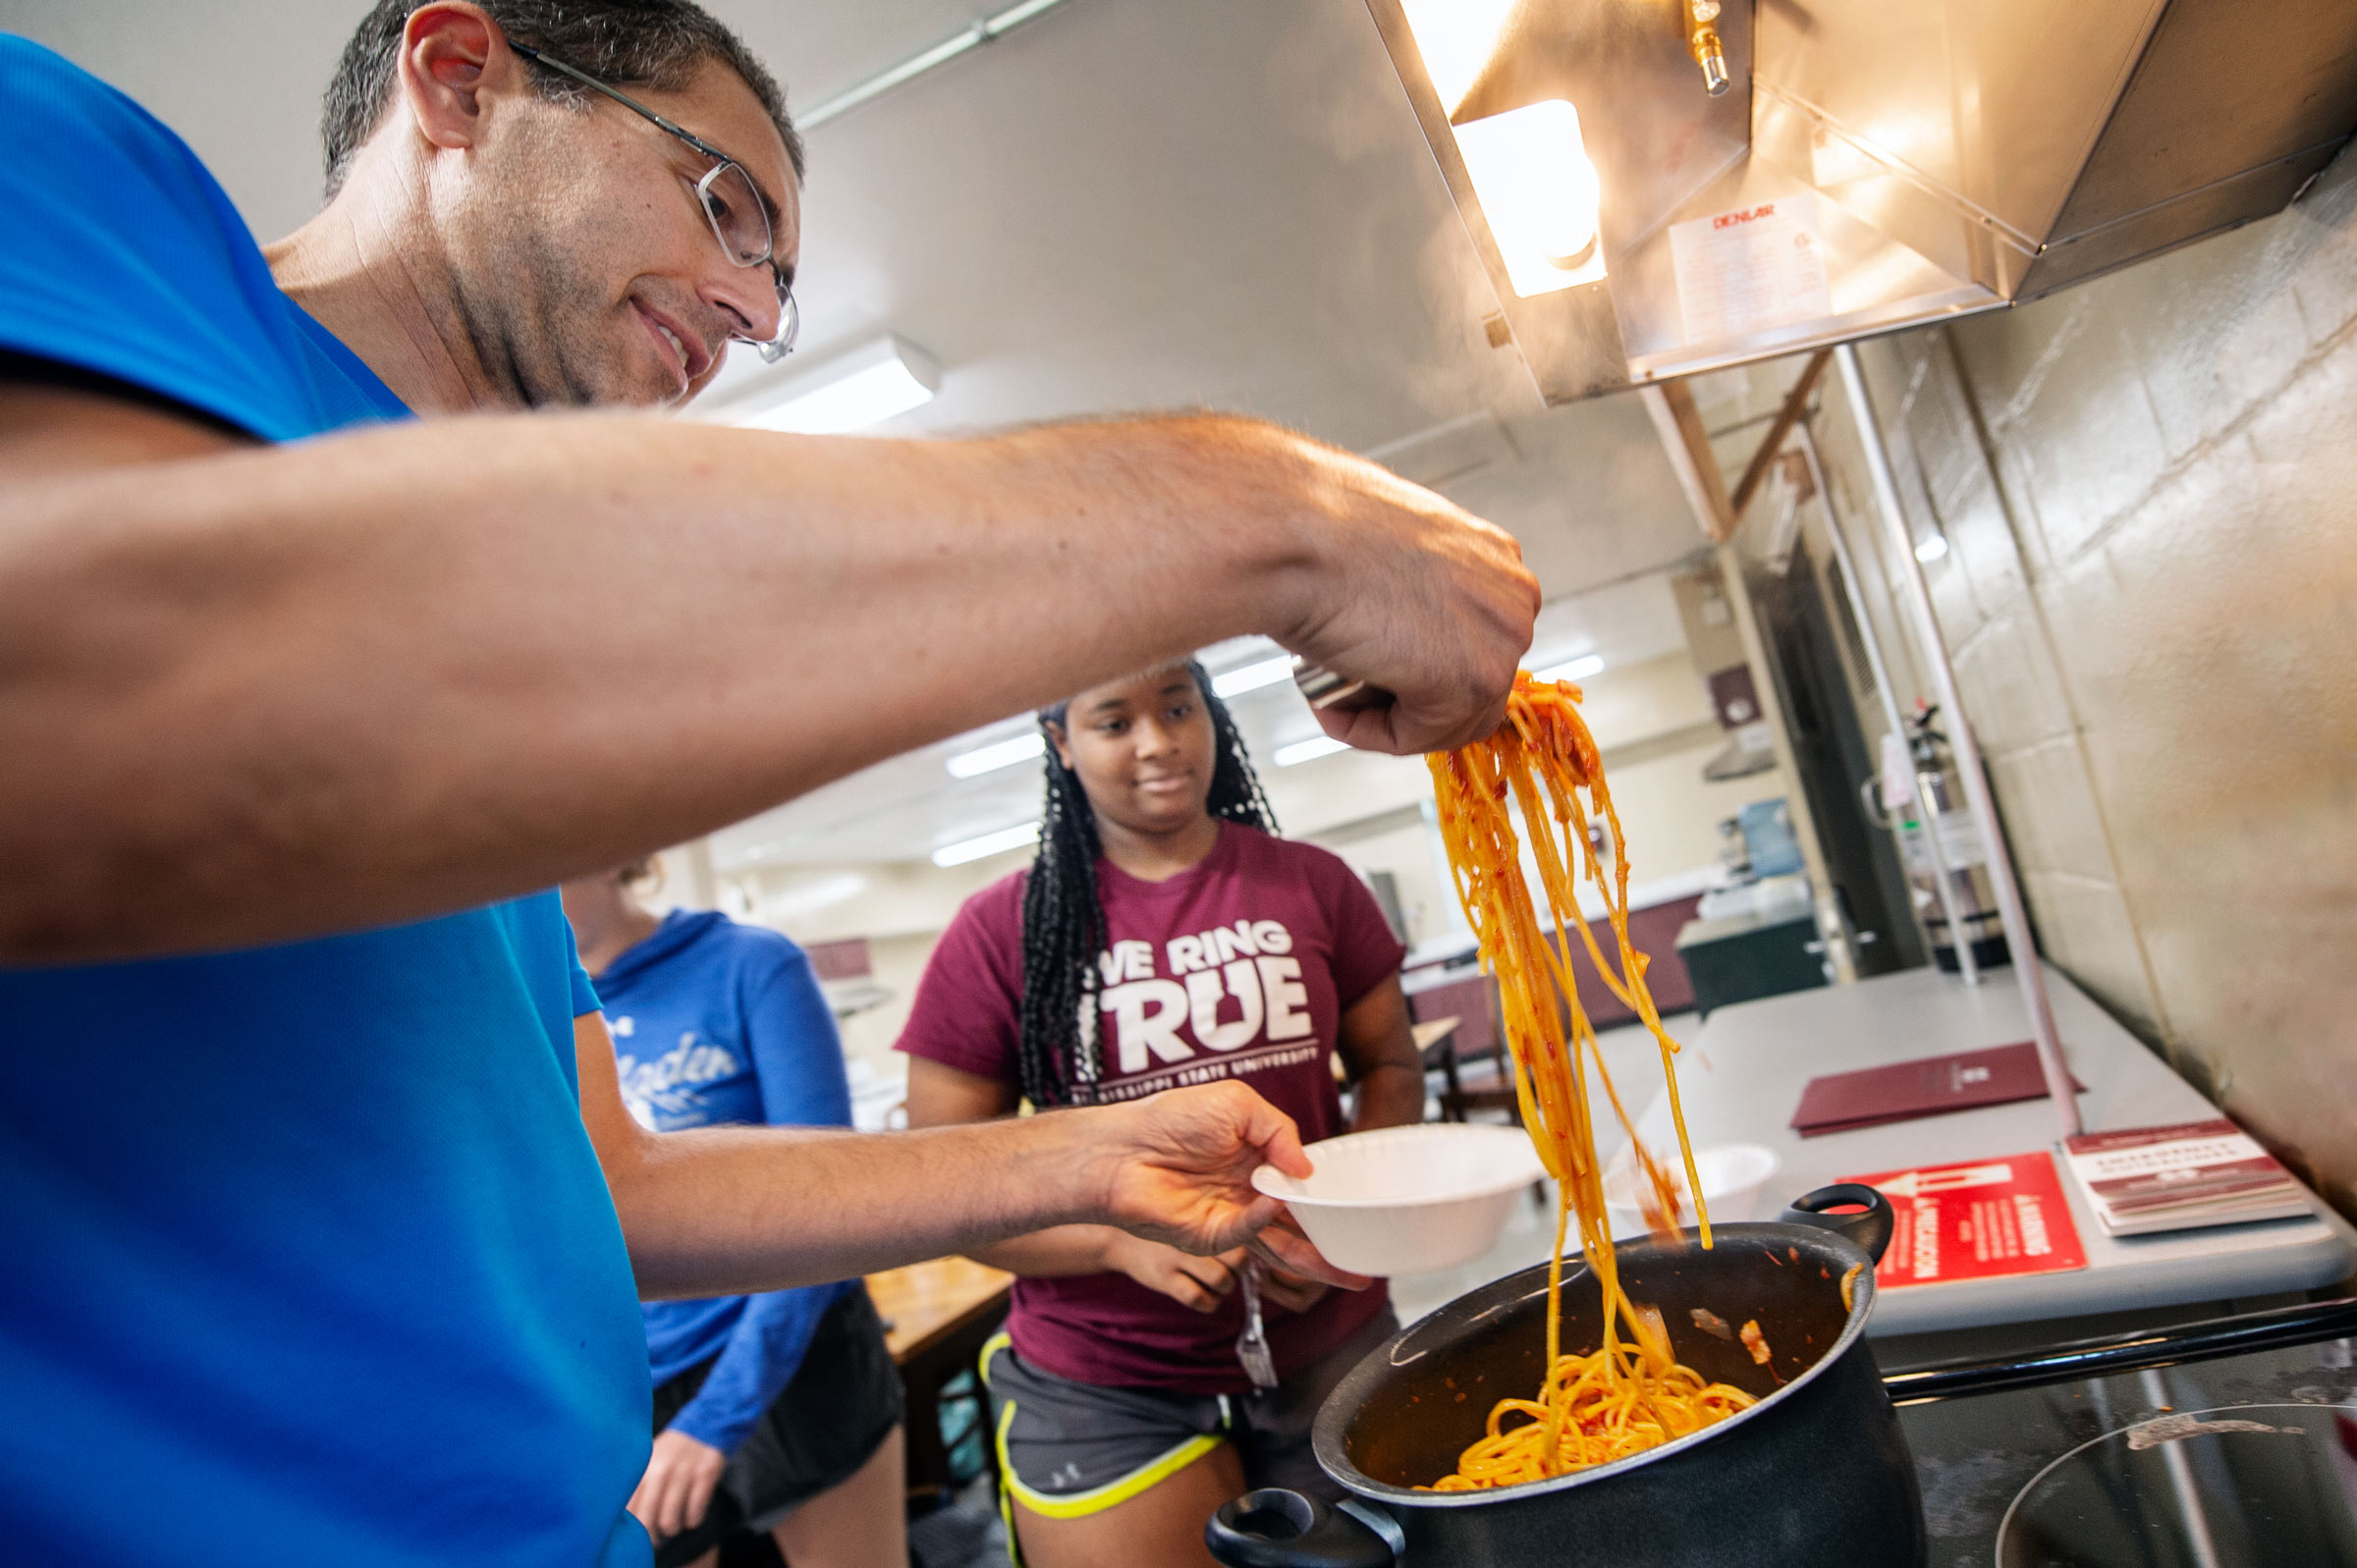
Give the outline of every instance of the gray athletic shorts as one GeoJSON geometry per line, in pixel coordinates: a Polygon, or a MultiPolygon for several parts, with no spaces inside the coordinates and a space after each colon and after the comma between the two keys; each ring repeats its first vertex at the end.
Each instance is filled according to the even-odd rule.
{"type": "Polygon", "coordinates": [[[1356,1364],[1398,1330],[1398,1321],[1388,1306],[1345,1341],[1273,1390],[1233,1396],[1211,1396],[1096,1385],[1057,1377],[1019,1359],[1005,1333],[994,1338],[982,1352],[982,1369],[993,1403],[1003,1486],[1030,1511],[1053,1519],[1097,1513],[1133,1497],[1226,1442],[1240,1455],[1248,1487],[1282,1487],[1333,1500],[1343,1494],[1318,1467],[1311,1448],[1311,1426],[1324,1399],[1356,1364]]]}

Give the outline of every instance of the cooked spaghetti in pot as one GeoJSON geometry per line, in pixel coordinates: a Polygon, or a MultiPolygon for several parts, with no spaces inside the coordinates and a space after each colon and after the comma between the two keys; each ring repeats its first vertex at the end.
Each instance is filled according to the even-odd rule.
{"type": "Polygon", "coordinates": [[[1658,1312],[1629,1300],[1620,1288],[1607,1215],[1583,1060],[1592,1064],[1617,1118],[1629,1134],[1642,1209],[1657,1234],[1674,1230],[1680,1194],[1671,1173],[1644,1148],[1608,1072],[1568,965],[1574,932],[1608,989],[1640,1017],[1659,1044],[1686,1178],[1706,1249],[1713,1240],[1673,1078],[1677,1044],[1665,1031],[1645,981],[1647,959],[1628,939],[1627,858],[1597,747],[1576,707],[1582,693],[1570,682],[1538,682],[1525,672],[1517,675],[1505,722],[1489,739],[1428,758],[1455,888],[1479,942],[1482,967],[1496,977],[1522,1120],[1559,1191],[1558,1226],[1549,1276],[1545,1379],[1535,1399],[1501,1399],[1489,1417],[1487,1433],[1433,1489],[1465,1490],[1533,1482],[1623,1458],[1690,1433],[1757,1403],[1753,1395],[1677,1364],[1658,1312]],[[1561,1344],[1562,1253],[1575,1216],[1581,1250],[1602,1292],[1603,1344],[1588,1353],[1566,1354],[1561,1344]],[[1604,898],[1617,951],[1610,962],[1579,911],[1575,887],[1583,871],[1604,898]],[[1557,940],[1547,942],[1527,880],[1509,802],[1521,815],[1557,940]],[[1591,840],[1591,823],[1606,826],[1616,850],[1609,880],[1591,840]]]}

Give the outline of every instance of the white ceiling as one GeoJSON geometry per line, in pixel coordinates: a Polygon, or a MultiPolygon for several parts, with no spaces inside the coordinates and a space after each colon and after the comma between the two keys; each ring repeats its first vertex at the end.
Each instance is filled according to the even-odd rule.
{"type": "MultiPolygon", "coordinates": [[[[1618,663],[1649,655],[1676,626],[1642,591],[1570,603],[1582,590],[1630,578],[1690,553],[1700,540],[1640,405],[1625,397],[1545,411],[1513,354],[1489,348],[1480,322],[1496,305],[1360,0],[1069,0],[1033,24],[811,132],[801,281],[805,366],[895,330],[938,356],[945,375],[935,402],[881,428],[886,434],[956,433],[1055,416],[1200,406],[1256,412],[1357,451],[1406,444],[1393,461],[1514,532],[1554,601],[1565,648],[1590,638],[1618,663]],[[1442,426],[1472,439],[1412,440],[1442,426]]],[[[189,138],[265,238],[295,227],[317,206],[317,98],[361,0],[0,0],[0,27],[49,43],[129,91],[189,138]]],[[[1036,801],[1036,779],[948,782],[936,749],[821,790],[726,837],[740,848],[770,842],[794,860],[901,858],[1008,821],[1014,794],[1036,801]]],[[[811,104],[971,25],[995,0],[709,0],[771,65],[795,104],[811,104]]],[[[1284,693],[1245,707],[1254,742],[1308,727],[1284,693]]],[[[716,398],[764,397],[757,364],[731,365],[716,398]]]]}

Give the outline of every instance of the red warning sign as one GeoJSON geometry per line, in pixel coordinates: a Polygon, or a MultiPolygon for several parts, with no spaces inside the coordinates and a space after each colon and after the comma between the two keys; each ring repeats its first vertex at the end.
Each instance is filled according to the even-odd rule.
{"type": "Polygon", "coordinates": [[[1896,1223],[1892,1239],[1876,1271],[1878,1283],[1885,1288],[1993,1277],[2072,1271],[2086,1267],[2085,1254],[2052,1157],[2041,1152],[1988,1160],[1840,1178],[1875,1186],[1892,1203],[1896,1223]]]}

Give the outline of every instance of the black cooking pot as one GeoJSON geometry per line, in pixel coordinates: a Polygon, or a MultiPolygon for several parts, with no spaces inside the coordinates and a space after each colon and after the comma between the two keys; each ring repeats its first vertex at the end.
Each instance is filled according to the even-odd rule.
{"type": "MultiPolygon", "coordinates": [[[[1212,1555],[1234,1568],[1457,1568],[1467,1565],[1695,1565],[1923,1568],[1926,1542],[1913,1463],[1862,1332],[1874,1300],[1873,1264],[1890,1240],[1893,1215],[1872,1188],[1842,1185],[1806,1194],[1773,1223],[1716,1226],[1715,1246],[1636,1244],[1617,1249],[1619,1276],[1631,1299],[1661,1309],[1678,1358],[1703,1376],[1758,1394],[1761,1403],[1700,1433],[1617,1463],[1515,1487],[1449,1494],[1412,1489],[1453,1471],[1500,1396],[1529,1397],[1543,1382],[1547,1266],[1538,1265],[1465,1295],[1403,1330],[1358,1365],[1323,1405],[1312,1435],[1320,1466],[1352,1494],[1336,1508],[1289,1490],[1259,1489],[1221,1507],[1205,1530],[1212,1555]],[[1700,1325],[1714,1321],[1731,1329],[1756,1320],[1772,1356],[1763,1368],[1732,1333],[1724,1340],[1700,1325]],[[1839,1281],[1856,1267],[1851,1306],[1843,1309],[1839,1281]],[[1822,1210],[1855,1205],[1866,1212],[1831,1216],[1822,1210]]],[[[1565,1262],[1562,1343],[1590,1347],[1602,1340],[1598,1294],[1583,1263],[1565,1262]]]]}

